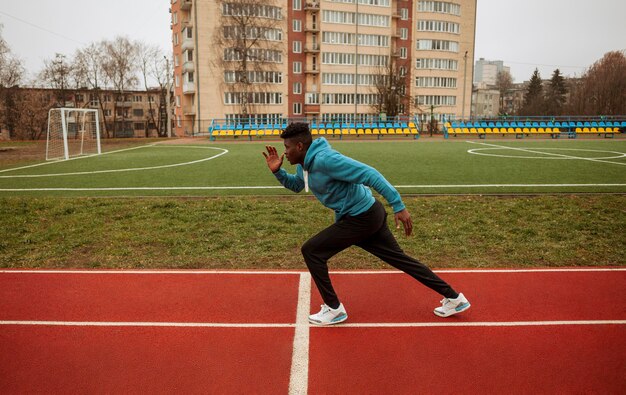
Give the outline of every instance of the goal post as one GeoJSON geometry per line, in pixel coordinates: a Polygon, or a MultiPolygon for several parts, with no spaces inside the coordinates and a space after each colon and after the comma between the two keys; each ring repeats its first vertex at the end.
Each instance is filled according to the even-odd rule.
{"type": "Polygon", "coordinates": [[[57,108],[49,109],[48,126],[46,148],[46,160],[69,159],[76,156],[101,154],[99,114],[97,109],[57,108]]]}

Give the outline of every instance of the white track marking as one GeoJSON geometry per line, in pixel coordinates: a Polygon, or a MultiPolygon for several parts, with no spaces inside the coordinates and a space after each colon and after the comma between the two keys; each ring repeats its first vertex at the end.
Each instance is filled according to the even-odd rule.
{"type": "MultiPolygon", "coordinates": [[[[298,332],[299,324],[281,323],[212,323],[158,322],[97,322],[87,321],[83,322],[75,321],[24,321],[13,320],[9,321],[0,321],[0,326],[54,326],[77,327],[167,327],[194,328],[295,328],[298,332]]],[[[346,323],[332,326],[332,328],[390,328],[413,327],[513,327],[546,326],[600,325],[626,325],[626,320],[571,320],[549,321],[513,321],[479,322],[452,322],[443,320],[439,322],[408,322],[386,323],[346,323]]],[[[292,359],[292,364],[289,394],[302,394],[307,392],[308,370],[309,324],[305,323],[301,326],[306,329],[306,343],[298,358],[307,358],[300,365],[293,365],[296,361],[292,359]],[[295,390],[301,390],[292,392],[292,383],[295,390]]],[[[331,328],[319,328],[323,330],[330,330],[331,328]]],[[[294,354],[296,352],[294,343],[294,354]]]]}
{"type": "MultiPolygon", "coordinates": [[[[43,274],[66,275],[72,274],[91,275],[233,275],[299,275],[309,273],[298,270],[287,271],[256,270],[148,270],[124,270],[120,269],[100,270],[93,270],[89,269],[81,270],[66,270],[62,269],[54,270],[46,270],[32,269],[28,270],[20,269],[1,269],[0,274],[43,274]]],[[[626,271],[626,267],[602,268],[583,267],[585,268],[547,268],[525,269],[446,269],[432,270],[436,273],[472,273],[479,274],[502,273],[573,272],[617,272],[626,271]]],[[[356,270],[352,271],[340,270],[335,271],[330,271],[330,274],[355,275],[405,274],[403,272],[394,270],[356,270]]]]}
{"type": "MultiPolygon", "coordinates": [[[[87,155],[85,156],[73,157],[67,160],[62,160],[50,161],[31,165],[14,168],[0,170],[0,173],[13,171],[53,164],[62,163],[73,160],[84,159],[92,157],[97,155],[87,155]]],[[[111,151],[105,152],[97,156],[107,155],[109,154],[122,152],[127,151],[154,146],[157,143],[154,143],[141,146],[111,151]]]]}
{"type": "Polygon", "coordinates": [[[507,149],[525,152],[536,154],[545,155],[549,155],[571,159],[575,159],[595,162],[612,164],[626,166],[626,163],[617,162],[613,162],[599,159],[580,157],[573,156],[561,154],[544,152],[538,151],[533,151],[532,149],[528,149],[516,147],[504,146],[493,144],[483,143],[471,141],[465,141],[468,143],[481,145],[503,149],[507,149]]]}
{"type": "Polygon", "coordinates": [[[279,323],[274,324],[270,323],[201,323],[169,322],[94,322],[88,321],[84,322],[62,321],[0,321],[0,325],[42,326],[63,326],[86,327],[186,327],[195,328],[199,327],[210,328],[292,328],[296,326],[295,324],[279,323]]]}
{"type": "Polygon", "coordinates": [[[300,276],[297,307],[294,339],[290,374],[289,395],[306,395],[308,391],[309,348],[309,327],[308,318],[310,310],[311,286],[311,275],[308,273],[301,273],[300,276]]]}
{"type": "Polygon", "coordinates": [[[524,321],[502,322],[426,322],[392,323],[358,323],[337,325],[341,327],[353,328],[357,327],[370,328],[427,327],[508,327],[531,326],[553,326],[576,325],[626,325],[626,320],[572,320],[568,321],[524,321]]]}
{"type": "Polygon", "coordinates": [[[145,167],[135,168],[114,169],[110,170],[103,170],[80,172],[61,173],[51,174],[29,175],[0,176],[0,178],[31,178],[54,177],[67,176],[111,173],[151,170],[176,167],[190,165],[207,161],[217,158],[229,152],[228,150],[222,148],[212,147],[201,147],[207,149],[220,150],[222,152],[213,156],[193,161],[165,165],[145,167]]]}
{"type": "MultiPolygon", "coordinates": [[[[68,191],[167,191],[186,190],[190,191],[197,190],[255,190],[278,189],[283,189],[283,186],[181,186],[179,187],[127,187],[95,188],[0,188],[0,192],[15,192],[68,191]]],[[[398,189],[411,188],[437,189],[446,188],[462,188],[466,189],[477,188],[530,188],[577,187],[625,187],[626,183],[596,183],[592,184],[471,184],[465,185],[461,184],[449,185],[399,185],[393,186],[398,189]]]]}

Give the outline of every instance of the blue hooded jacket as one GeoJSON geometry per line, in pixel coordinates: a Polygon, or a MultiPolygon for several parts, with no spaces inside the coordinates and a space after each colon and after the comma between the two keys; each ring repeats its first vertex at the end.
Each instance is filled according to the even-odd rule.
{"type": "Polygon", "coordinates": [[[308,186],[319,201],[325,206],[335,211],[335,216],[337,221],[345,215],[356,216],[368,210],[374,204],[375,200],[369,187],[373,188],[387,200],[395,213],[402,211],[405,207],[397,190],[374,168],[343,155],[332,148],[324,137],[314,140],[306,153],[303,166],[297,165],[295,174],[290,174],[282,168],[274,174],[280,183],[285,187],[297,193],[305,189],[305,177],[308,177],[308,186]]]}

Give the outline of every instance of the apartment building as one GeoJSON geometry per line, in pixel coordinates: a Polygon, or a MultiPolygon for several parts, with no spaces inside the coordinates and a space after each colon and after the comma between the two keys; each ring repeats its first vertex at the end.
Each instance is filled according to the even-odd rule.
{"type": "Polygon", "coordinates": [[[316,118],[323,121],[340,120],[344,121],[363,120],[389,110],[381,104],[381,90],[392,91],[399,98],[390,112],[405,116],[415,115],[428,120],[432,111],[436,117],[469,117],[471,104],[476,12],[476,0],[435,1],[411,0],[171,0],[172,36],[174,61],[175,131],[178,136],[206,131],[213,119],[252,122],[276,122],[284,118],[316,118]]]}

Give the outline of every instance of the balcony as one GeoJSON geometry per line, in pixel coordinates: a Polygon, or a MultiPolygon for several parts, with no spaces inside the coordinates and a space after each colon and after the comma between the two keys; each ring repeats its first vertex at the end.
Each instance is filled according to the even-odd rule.
{"type": "Polygon", "coordinates": [[[319,69],[314,65],[312,66],[307,66],[305,69],[305,74],[319,74],[319,69]]]}
{"type": "Polygon", "coordinates": [[[314,24],[308,25],[309,24],[305,25],[304,30],[306,32],[318,32],[320,31],[319,24],[314,24]]]}
{"type": "Polygon", "coordinates": [[[183,73],[189,72],[193,72],[195,68],[194,63],[191,61],[187,61],[185,62],[184,62],[182,67],[183,73]]]}
{"type": "Polygon", "coordinates": [[[183,82],[183,94],[195,94],[195,84],[196,83],[184,81],[186,82],[183,82]]]}
{"type": "Polygon", "coordinates": [[[188,116],[195,116],[196,113],[195,106],[188,105],[190,106],[184,106],[183,109],[183,115],[188,116]]]}
{"type": "Polygon", "coordinates": [[[304,7],[305,12],[306,11],[315,12],[319,12],[320,6],[319,1],[307,1],[304,7]]]}
{"type": "Polygon", "coordinates": [[[397,9],[392,11],[392,18],[401,18],[402,16],[400,10],[397,9]]]}
{"type": "Polygon", "coordinates": [[[304,52],[307,53],[319,53],[320,51],[320,45],[317,43],[312,43],[304,46],[304,52]]]}
{"type": "Polygon", "coordinates": [[[116,107],[121,108],[128,108],[132,107],[132,102],[130,101],[116,101],[115,104],[116,107]]]}
{"type": "Polygon", "coordinates": [[[182,42],[181,48],[183,50],[181,51],[192,50],[194,49],[194,43],[193,39],[189,38],[185,38],[182,42]]]}
{"type": "Polygon", "coordinates": [[[183,10],[190,10],[192,6],[193,2],[192,0],[181,0],[180,9],[183,10]]]}
{"type": "Polygon", "coordinates": [[[181,30],[187,28],[191,28],[193,27],[193,23],[191,19],[192,18],[187,18],[181,22],[181,30]]]}

